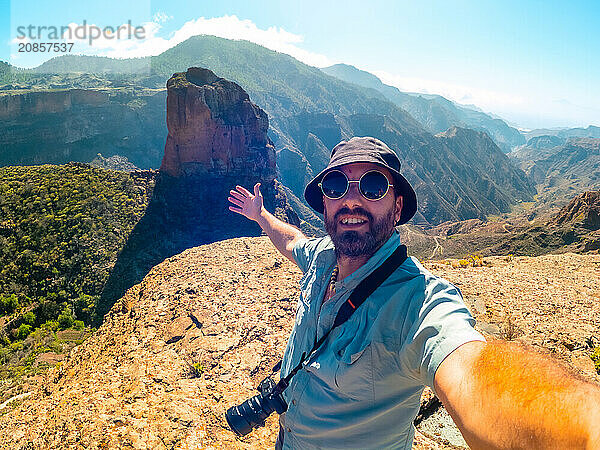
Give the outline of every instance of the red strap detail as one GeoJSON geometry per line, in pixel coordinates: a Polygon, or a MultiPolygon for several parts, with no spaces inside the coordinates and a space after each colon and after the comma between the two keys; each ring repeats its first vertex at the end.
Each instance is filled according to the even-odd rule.
{"type": "Polygon", "coordinates": [[[356,306],[352,303],[350,299],[347,300],[347,301],[353,309],[356,309],[356,306]]]}

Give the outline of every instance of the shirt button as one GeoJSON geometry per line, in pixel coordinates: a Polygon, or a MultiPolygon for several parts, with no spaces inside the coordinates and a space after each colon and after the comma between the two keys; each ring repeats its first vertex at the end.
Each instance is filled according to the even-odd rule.
{"type": "Polygon", "coordinates": [[[292,402],[293,405],[297,405],[295,404],[297,403],[295,399],[293,399],[292,402]]]}
{"type": "Polygon", "coordinates": [[[288,433],[291,433],[291,428],[288,427],[287,430],[288,433]]]}

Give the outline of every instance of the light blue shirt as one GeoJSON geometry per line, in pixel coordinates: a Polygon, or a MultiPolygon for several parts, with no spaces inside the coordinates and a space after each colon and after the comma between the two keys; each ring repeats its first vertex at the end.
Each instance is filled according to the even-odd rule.
{"type": "MultiPolygon", "coordinates": [[[[409,257],[353,314],[347,322],[334,330],[322,346],[293,378],[284,393],[289,408],[282,418],[285,449],[338,448],[388,448],[411,449],[414,435],[413,421],[419,410],[421,394],[425,386],[433,387],[434,373],[446,356],[465,342],[485,339],[473,328],[475,321],[462,300],[461,292],[449,282],[430,273],[413,257],[409,257]]],[[[299,240],[293,251],[295,259],[304,274],[301,280],[301,294],[297,306],[296,318],[283,359],[281,373],[284,377],[300,362],[303,352],[310,352],[315,342],[315,333],[318,339],[331,328],[338,310],[358,283],[382,263],[400,244],[400,234],[396,233],[361,267],[336,285],[335,295],[320,307],[336,260],[333,243],[329,237],[299,240]]]]}

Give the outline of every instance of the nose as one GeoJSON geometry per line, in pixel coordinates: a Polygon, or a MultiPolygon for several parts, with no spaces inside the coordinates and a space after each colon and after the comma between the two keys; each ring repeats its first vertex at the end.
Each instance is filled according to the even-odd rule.
{"type": "Polygon", "coordinates": [[[355,205],[362,205],[363,198],[359,190],[359,184],[356,182],[350,182],[347,193],[341,199],[344,205],[351,207],[355,205]]]}

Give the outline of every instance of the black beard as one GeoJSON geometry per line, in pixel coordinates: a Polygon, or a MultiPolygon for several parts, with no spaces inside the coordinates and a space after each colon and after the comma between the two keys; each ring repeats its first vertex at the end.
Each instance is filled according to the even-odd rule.
{"type": "Polygon", "coordinates": [[[394,228],[394,211],[390,210],[388,214],[377,220],[366,210],[359,207],[352,210],[346,207],[339,210],[333,218],[328,217],[327,211],[325,209],[325,229],[335,245],[335,251],[338,258],[342,256],[351,258],[366,257],[370,258],[390,237],[394,228]],[[369,221],[369,230],[363,234],[351,230],[338,233],[337,228],[339,221],[340,215],[360,215],[366,217],[369,221]]]}

